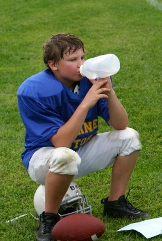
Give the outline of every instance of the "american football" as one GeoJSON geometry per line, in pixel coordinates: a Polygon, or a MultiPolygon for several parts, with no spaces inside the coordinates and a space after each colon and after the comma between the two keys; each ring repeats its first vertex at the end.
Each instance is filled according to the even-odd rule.
{"type": "Polygon", "coordinates": [[[76,213],[70,215],[63,218],[53,227],[52,232],[52,236],[54,240],[67,241],[94,241],[101,237],[105,230],[105,226],[103,222],[99,219],[95,217],[88,214],[80,213],[76,213]]]}

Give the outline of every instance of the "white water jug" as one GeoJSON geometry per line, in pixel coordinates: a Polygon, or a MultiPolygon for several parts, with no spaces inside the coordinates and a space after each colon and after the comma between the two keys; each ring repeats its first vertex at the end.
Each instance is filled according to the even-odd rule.
{"type": "Polygon", "coordinates": [[[85,61],[84,64],[80,66],[80,72],[82,76],[85,76],[90,79],[104,78],[115,74],[119,71],[120,67],[120,62],[117,56],[113,54],[107,54],[92,58],[91,58],[85,61]]]}

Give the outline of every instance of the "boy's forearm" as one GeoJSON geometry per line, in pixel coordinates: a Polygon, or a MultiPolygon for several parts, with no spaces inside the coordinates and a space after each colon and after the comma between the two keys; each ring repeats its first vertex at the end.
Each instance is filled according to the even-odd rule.
{"type": "Polygon", "coordinates": [[[109,98],[107,99],[109,111],[110,116],[110,120],[109,123],[113,128],[121,130],[126,128],[128,124],[128,116],[126,111],[120,102],[115,93],[114,90],[110,90],[112,91],[109,94],[109,98]]]}
{"type": "Polygon", "coordinates": [[[57,133],[50,139],[54,146],[57,147],[70,147],[73,141],[75,140],[79,133],[86,117],[87,113],[89,109],[81,103],[69,120],[61,127],[59,129],[57,133]]]}

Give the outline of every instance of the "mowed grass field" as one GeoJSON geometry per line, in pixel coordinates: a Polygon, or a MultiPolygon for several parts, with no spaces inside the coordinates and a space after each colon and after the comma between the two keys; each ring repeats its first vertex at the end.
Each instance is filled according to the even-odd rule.
{"type": "MultiPolygon", "coordinates": [[[[1,92],[0,97],[0,179],[1,183],[0,190],[0,240],[5,241],[30,241],[35,240],[36,230],[39,223],[30,214],[36,215],[33,205],[33,197],[38,185],[29,178],[22,164],[20,155],[24,148],[23,144],[24,138],[24,128],[19,115],[16,93],[19,86],[26,78],[45,68],[42,59],[42,44],[53,34],[61,32],[70,32],[83,40],[86,51],[86,59],[92,57],[108,53],[115,53],[121,61],[121,69],[113,78],[117,95],[129,114],[129,126],[135,128],[140,134],[143,147],[136,166],[128,186],[130,190],[129,199],[131,203],[147,212],[154,218],[162,216],[162,88],[162,11],[145,0],[116,0],[112,1],[106,0],[79,0],[53,0],[39,1],[6,0],[0,2],[0,88],[1,92]],[[22,214],[28,215],[12,223],[6,223],[6,221],[22,214]]],[[[75,181],[87,197],[93,211],[93,215],[105,222],[106,230],[100,240],[105,241],[134,241],[144,241],[145,237],[135,231],[117,232],[117,230],[130,223],[136,221],[125,219],[114,219],[102,217],[103,208],[99,201],[108,195],[109,191],[111,175],[111,167],[104,170],[84,177],[75,181]]],[[[111,129],[100,119],[100,133],[111,129]]],[[[151,240],[162,240],[162,236],[157,236],[151,240]]]]}

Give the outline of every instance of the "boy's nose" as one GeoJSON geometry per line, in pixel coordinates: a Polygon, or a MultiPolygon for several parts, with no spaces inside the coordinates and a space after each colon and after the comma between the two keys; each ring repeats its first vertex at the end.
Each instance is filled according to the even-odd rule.
{"type": "Polygon", "coordinates": [[[83,66],[84,61],[82,58],[78,63],[78,65],[79,69],[82,64],[83,66]]]}

